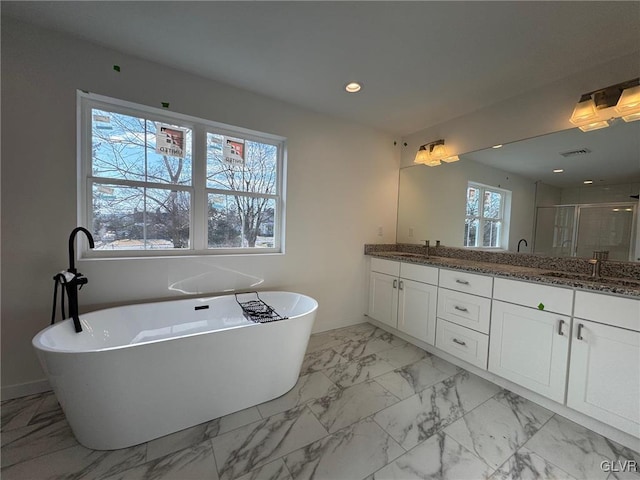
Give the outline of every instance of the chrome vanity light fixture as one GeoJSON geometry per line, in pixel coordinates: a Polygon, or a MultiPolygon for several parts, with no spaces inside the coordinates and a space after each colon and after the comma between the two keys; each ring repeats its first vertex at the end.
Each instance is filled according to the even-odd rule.
{"type": "Polygon", "coordinates": [[[443,139],[437,140],[420,146],[413,163],[422,164],[429,166],[437,166],[441,164],[441,162],[451,163],[459,160],[458,155],[450,155],[445,146],[445,142],[443,139]]]}
{"type": "Polygon", "coordinates": [[[608,127],[610,121],[616,118],[621,118],[626,122],[640,120],[640,77],[631,80],[583,94],[574,109],[569,121],[585,132],[608,127]]]}

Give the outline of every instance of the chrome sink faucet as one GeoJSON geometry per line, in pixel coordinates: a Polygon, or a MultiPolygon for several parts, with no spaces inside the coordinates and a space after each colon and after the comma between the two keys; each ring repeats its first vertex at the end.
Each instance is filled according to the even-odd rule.
{"type": "Polygon", "coordinates": [[[424,240],[425,244],[425,255],[428,259],[429,257],[430,241],[428,240],[424,240]]]}
{"type": "Polygon", "coordinates": [[[593,278],[598,279],[601,277],[601,268],[602,262],[608,259],[609,251],[593,251],[593,258],[589,260],[592,268],[590,276],[593,278]]]}

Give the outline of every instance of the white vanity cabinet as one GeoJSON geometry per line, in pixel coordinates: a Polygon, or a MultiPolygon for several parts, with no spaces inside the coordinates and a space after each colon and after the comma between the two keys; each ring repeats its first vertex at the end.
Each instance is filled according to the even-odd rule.
{"type": "Polygon", "coordinates": [[[371,258],[369,305],[369,316],[418,339],[433,345],[435,342],[438,269],[433,267],[391,261],[375,258],[371,258]]]}
{"type": "Polygon", "coordinates": [[[623,298],[587,292],[576,291],[574,326],[572,338],[567,401],[567,406],[640,438],[640,299],[623,298]]]}
{"type": "Polygon", "coordinates": [[[573,291],[569,289],[496,278],[494,285],[494,298],[492,305],[488,370],[500,376],[554,400],[564,404],[570,337],[573,291]]]}
{"type": "Polygon", "coordinates": [[[436,346],[444,351],[480,368],[486,369],[489,340],[489,329],[491,298],[493,283],[493,277],[454,270],[441,269],[439,281],[437,317],[436,346]]]}

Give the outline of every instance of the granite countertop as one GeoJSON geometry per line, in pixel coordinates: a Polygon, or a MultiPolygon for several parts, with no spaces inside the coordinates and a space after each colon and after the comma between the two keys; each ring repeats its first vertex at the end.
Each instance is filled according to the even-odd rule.
{"type": "Polygon", "coordinates": [[[462,258],[442,257],[431,255],[427,257],[423,254],[398,251],[376,251],[365,253],[369,256],[415,264],[425,265],[459,270],[533,282],[623,296],[640,298],[640,279],[604,277],[595,279],[584,273],[577,273],[524,266],[478,261],[462,258]]]}

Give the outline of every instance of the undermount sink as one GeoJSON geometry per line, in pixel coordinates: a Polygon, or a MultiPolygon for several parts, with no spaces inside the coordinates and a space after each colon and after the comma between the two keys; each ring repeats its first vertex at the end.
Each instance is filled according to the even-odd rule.
{"type": "Polygon", "coordinates": [[[398,256],[412,258],[426,258],[425,254],[412,253],[406,252],[393,252],[393,255],[398,256]]]}
{"type": "Polygon", "coordinates": [[[595,278],[585,274],[558,272],[548,272],[540,274],[543,276],[562,279],[583,281],[601,283],[601,284],[634,288],[640,288],[640,281],[636,281],[629,279],[609,278],[605,277],[595,278]]]}

